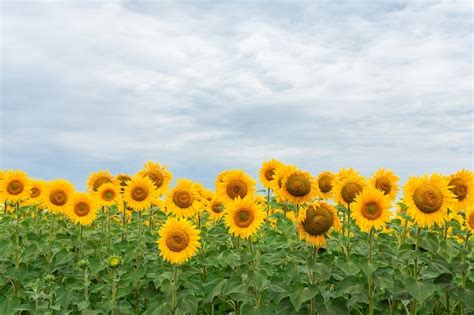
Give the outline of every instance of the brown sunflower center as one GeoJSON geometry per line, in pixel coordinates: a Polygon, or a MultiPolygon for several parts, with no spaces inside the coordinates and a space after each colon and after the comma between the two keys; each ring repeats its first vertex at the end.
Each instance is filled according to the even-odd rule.
{"type": "Polygon", "coordinates": [[[153,182],[155,186],[157,189],[161,187],[163,185],[164,181],[164,177],[162,173],[158,171],[154,171],[150,170],[151,171],[147,171],[145,175],[149,177],[153,182]]]}
{"type": "Polygon", "coordinates": [[[413,196],[414,202],[419,210],[425,213],[432,213],[437,211],[441,208],[443,201],[443,196],[441,191],[436,187],[428,184],[428,185],[421,186],[416,189],[413,196]]]}
{"type": "Polygon", "coordinates": [[[224,207],[222,203],[218,202],[214,202],[211,206],[211,209],[213,212],[218,214],[222,212],[224,207]]]}
{"type": "Polygon", "coordinates": [[[285,185],[286,189],[291,195],[299,197],[307,195],[311,190],[311,185],[310,180],[306,177],[302,175],[298,175],[294,174],[296,175],[290,175],[287,180],[285,185]]]}
{"type": "Polygon", "coordinates": [[[78,202],[74,207],[74,212],[77,216],[81,217],[85,216],[89,213],[91,209],[89,204],[85,202],[78,202]]]}
{"type": "Polygon", "coordinates": [[[471,228],[472,229],[474,229],[474,212],[472,212],[469,217],[467,221],[471,228]]]}
{"type": "Polygon", "coordinates": [[[104,191],[102,195],[103,200],[107,201],[111,201],[115,198],[116,194],[114,190],[108,189],[104,191]]]}
{"type": "Polygon", "coordinates": [[[331,191],[333,187],[332,181],[332,177],[329,175],[323,175],[319,177],[318,182],[319,189],[324,193],[327,193],[331,191]]]}
{"type": "Polygon", "coordinates": [[[269,168],[265,170],[264,174],[265,178],[269,181],[272,181],[275,173],[275,168],[269,168]]]}
{"type": "Polygon", "coordinates": [[[302,223],[303,228],[305,232],[313,236],[321,235],[327,232],[331,227],[333,223],[333,213],[323,206],[320,206],[316,208],[313,206],[309,206],[306,213],[306,219],[302,223]]]}
{"type": "Polygon", "coordinates": [[[38,198],[36,197],[40,196],[41,192],[40,188],[36,187],[32,187],[31,190],[30,197],[33,198],[38,198]]]}
{"type": "Polygon", "coordinates": [[[374,220],[380,217],[382,213],[382,209],[381,208],[378,204],[374,202],[370,202],[365,205],[366,206],[362,208],[362,215],[366,218],[370,220],[374,220]]]}
{"type": "Polygon", "coordinates": [[[14,180],[10,182],[7,187],[7,190],[10,195],[17,195],[23,192],[24,188],[24,184],[20,181],[18,180],[14,180]]]}
{"type": "Polygon", "coordinates": [[[254,212],[248,209],[240,209],[235,213],[234,218],[234,220],[236,225],[241,228],[245,228],[251,225],[254,220],[254,212]]]}
{"type": "Polygon", "coordinates": [[[110,178],[103,176],[101,176],[96,179],[93,184],[93,190],[96,191],[97,191],[99,187],[103,184],[107,183],[111,183],[112,182],[110,178]]]}
{"type": "Polygon", "coordinates": [[[454,186],[449,190],[451,191],[455,194],[456,198],[460,201],[464,200],[467,196],[468,192],[467,184],[465,180],[461,178],[454,178],[449,182],[449,186],[454,186]]]}
{"type": "Polygon", "coordinates": [[[392,184],[389,178],[385,177],[380,177],[376,179],[375,183],[375,187],[378,189],[383,191],[385,195],[388,195],[390,192],[392,188],[392,184]]]}
{"type": "Polygon", "coordinates": [[[242,180],[236,179],[235,180],[231,180],[227,185],[226,190],[227,195],[232,199],[234,199],[239,196],[242,198],[246,197],[247,191],[247,186],[242,180]]]}
{"type": "Polygon", "coordinates": [[[68,196],[67,196],[66,192],[65,192],[61,190],[53,190],[50,194],[50,202],[54,205],[58,206],[62,206],[66,204],[68,200],[68,196]]]}
{"type": "Polygon", "coordinates": [[[178,191],[174,193],[173,197],[173,201],[178,207],[183,208],[187,208],[191,206],[193,202],[194,199],[191,193],[187,191],[178,191]]]}
{"type": "Polygon", "coordinates": [[[174,252],[179,252],[185,249],[186,249],[189,244],[190,240],[188,234],[181,230],[174,230],[169,233],[169,234],[166,239],[166,244],[169,249],[174,252]]]}
{"type": "Polygon", "coordinates": [[[145,200],[148,196],[149,195],[148,190],[146,187],[138,186],[140,187],[134,187],[131,192],[131,196],[135,201],[139,201],[140,202],[145,200]]]}
{"type": "Polygon", "coordinates": [[[345,202],[349,204],[353,202],[356,197],[362,190],[363,189],[361,185],[357,183],[353,182],[348,182],[342,187],[341,194],[342,198],[345,202]]]}

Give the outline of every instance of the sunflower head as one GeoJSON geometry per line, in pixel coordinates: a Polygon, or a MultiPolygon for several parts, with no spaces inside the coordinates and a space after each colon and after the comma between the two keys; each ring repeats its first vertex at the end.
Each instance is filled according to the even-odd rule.
{"type": "Polygon", "coordinates": [[[310,173],[294,168],[290,169],[287,169],[287,172],[283,178],[281,188],[279,192],[283,197],[286,201],[296,204],[300,204],[310,202],[317,196],[319,195],[319,190],[317,182],[314,177],[312,177],[310,173]]]}
{"type": "Polygon", "coordinates": [[[176,187],[170,190],[167,196],[166,201],[166,209],[178,217],[191,217],[195,215],[199,212],[201,204],[199,200],[200,196],[197,190],[195,184],[191,180],[187,179],[178,179],[176,187]]]}
{"type": "Polygon", "coordinates": [[[263,223],[264,221],[264,212],[261,207],[251,196],[247,196],[246,198],[242,199],[238,196],[235,201],[229,204],[225,217],[225,222],[231,234],[240,238],[246,239],[255,234],[263,223]]]}
{"type": "Polygon", "coordinates": [[[89,225],[95,220],[97,216],[97,212],[98,208],[93,195],[86,193],[76,193],[72,196],[72,200],[66,210],[66,214],[73,223],[77,224],[85,225],[89,225]]]}
{"type": "Polygon", "coordinates": [[[31,183],[26,173],[22,171],[18,170],[10,170],[3,173],[3,178],[0,182],[0,191],[3,195],[3,199],[7,201],[14,202],[19,202],[26,199],[30,197],[31,187],[31,183]]]}
{"type": "Polygon", "coordinates": [[[260,170],[259,174],[259,178],[261,182],[265,188],[272,188],[274,179],[275,171],[276,173],[277,168],[283,165],[280,161],[273,159],[272,160],[266,161],[263,164],[260,170]]]}
{"type": "Polygon", "coordinates": [[[120,201],[121,197],[120,192],[120,188],[117,184],[113,183],[106,183],[102,185],[101,185],[98,190],[96,194],[98,204],[102,206],[111,206],[118,203],[120,201]]]}
{"type": "Polygon", "coordinates": [[[162,256],[164,260],[174,264],[183,264],[196,254],[201,245],[200,242],[199,230],[194,227],[191,222],[184,218],[178,219],[170,217],[158,232],[160,237],[157,243],[160,250],[160,256],[162,256]]]}
{"type": "Polygon", "coordinates": [[[166,192],[170,183],[172,178],[172,173],[167,170],[166,166],[160,164],[152,161],[148,161],[144,166],[143,170],[139,171],[139,175],[150,178],[155,186],[157,193],[161,195],[166,192]]]}
{"type": "Polygon", "coordinates": [[[136,176],[130,180],[124,190],[122,198],[133,210],[140,211],[151,207],[151,206],[158,196],[156,189],[151,179],[147,177],[136,176]]]}
{"type": "Polygon", "coordinates": [[[448,183],[450,191],[455,195],[456,200],[453,205],[454,209],[458,211],[467,209],[474,204],[474,172],[467,170],[461,170],[456,173],[449,176],[449,183],[448,183]]]}
{"type": "Polygon", "coordinates": [[[356,176],[360,176],[360,175],[359,171],[358,171],[351,167],[351,168],[341,168],[337,175],[337,180],[341,181],[345,179],[346,178],[356,176]]]}
{"type": "Polygon", "coordinates": [[[111,268],[116,268],[120,266],[122,261],[120,256],[113,255],[108,258],[108,266],[111,268]]]}
{"type": "Polygon", "coordinates": [[[344,179],[336,181],[334,189],[334,195],[339,204],[348,205],[354,202],[357,195],[361,193],[366,186],[366,181],[363,177],[359,175],[352,176],[346,177],[344,179]]]}
{"type": "Polygon", "coordinates": [[[249,195],[253,195],[255,191],[255,181],[248,175],[244,172],[240,170],[236,170],[232,171],[226,171],[224,175],[219,175],[219,180],[216,187],[216,192],[219,198],[225,203],[229,203],[233,201],[237,198],[244,198],[249,195]]]}
{"type": "Polygon", "coordinates": [[[118,183],[119,181],[120,186],[123,187],[127,186],[127,182],[132,179],[131,178],[128,174],[122,173],[121,173],[117,175],[116,176],[115,178],[118,183]]]}
{"type": "Polygon", "coordinates": [[[211,220],[216,221],[224,216],[225,212],[225,208],[224,203],[217,198],[217,196],[214,196],[211,200],[208,209],[209,215],[211,220]]]}
{"type": "Polygon", "coordinates": [[[368,185],[356,198],[353,204],[351,214],[352,217],[361,230],[368,233],[372,228],[379,229],[383,228],[390,220],[391,214],[390,207],[391,209],[391,201],[390,197],[386,195],[384,191],[368,185]]]}
{"type": "Polygon", "coordinates": [[[376,188],[383,191],[385,195],[389,196],[393,201],[396,197],[399,189],[398,184],[398,178],[393,171],[385,169],[380,169],[375,172],[369,182],[376,188]]]}
{"type": "Polygon", "coordinates": [[[296,220],[299,238],[304,240],[312,246],[321,247],[325,245],[325,236],[329,236],[329,231],[332,227],[336,230],[340,230],[340,222],[336,214],[336,210],[329,204],[322,202],[319,202],[308,205],[306,209],[302,210],[296,220]]]}
{"type": "Polygon", "coordinates": [[[59,179],[48,182],[47,186],[43,200],[48,210],[58,213],[67,211],[67,208],[69,205],[75,192],[74,186],[69,182],[63,179],[59,179]]]}
{"type": "Polygon", "coordinates": [[[46,182],[45,182],[41,180],[31,180],[30,196],[26,204],[31,205],[38,205],[42,204],[42,202],[46,188],[46,182]]]}
{"type": "Polygon", "coordinates": [[[334,183],[336,179],[336,176],[332,172],[326,171],[319,174],[317,179],[318,185],[319,190],[323,198],[328,199],[332,198],[332,195],[334,183]]]}

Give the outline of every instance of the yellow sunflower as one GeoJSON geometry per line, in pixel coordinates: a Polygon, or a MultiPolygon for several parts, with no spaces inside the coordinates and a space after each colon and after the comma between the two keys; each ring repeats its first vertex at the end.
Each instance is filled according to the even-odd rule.
{"type": "Polygon", "coordinates": [[[41,205],[43,201],[44,194],[46,189],[46,182],[42,180],[31,180],[30,196],[29,197],[25,204],[28,205],[41,205]]]}
{"type": "Polygon", "coordinates": [[[227,206],[227,210],[224,216],[225,220],[225,223],[229,229],[229,233],[240,238],[247,239],[256,233],[263,223],[264,221],[265,214],[260,205],[256,203],[253,197],[248,196],[242,199],[238,197],[231,203],[227,206]]]}
{"type": "Polygon", "coordinates": [[[345,177],[345,175],[342,180],[339,177],[336,181],[333,188],[334,194],[333,196],[339,204],[347,206],[354,202],[357,195],[360,194],[367,184],[365,178],[360,175],[353,175],[345,177]]]}
{"type": "Polygon", "coordinates": [[[359,171],[358,171],[353,168],[341,168],[337,175],[337,179],[340,181],[344,180],[346,178],[354,176],[360,176],[360,175],[359,171]]]}
{"type": "Polygon", "coordinates": [[[144,169],[138,172],[138,174],[145,177],[148,177],[152,180],[158,194],[160,195],[164,194],[167,190],[172,178],[171,172],[167,170],[166,166],[150,161],[144,164],[144,169]]]}
{"type": "Polygon", "coordinates": [[[170,191],[169,192],[166,199],[166,207],[167,211],[172,213],[178,217],[191,217],[195,215],[199,212],[201,205],[199,201],[200,196],[196,189],[194,184],[191,180],[185,179],[179,179],[175,188],[170,191]]]}
{"type": "Polygon", "coordinates": [[[279,192],[284,197],[282,198],[293,204],[299,204],[312,202],[316,196],[320,195],[317,180],[308,172],[294,168],[289,170],[283,178],[281,188],[279,192]]]}
{"type": "Polygon", "coordinates": [[[277,168],[284,164],[279,161],[274,159],[271,160],[267,161],[266,160],[263,164],[260,170],[259,174],[259,178],[261,182],[265,188],[271,189],[273,185],[274,176],[277,168]]]}
{"type": "Polygon", "coordinates": [[[466,221],[466,227],[472,232],[470,233],[474,233],[474,208],[472,208],[466,211],[465,223],[466,221]]]}
{"type": "Polygon", "coordinates": [[[54,180],[47,183],[46,189],[43,200],[44,202],[44,206],[46,206],[48,210],[54,213],[58,213],[65,212],[71,201],[74,194],[75,190],[74,186],[69,182],[63,179],[57,179],[59,180],[54,180]]]}
{"type": "Polygon", "coordinates": [[[383,191],[371,186],[369,186],[363,190],[361,194],[357,195],[353,204],[352,209],[351,216],[362,231],[369,232],[372,228],[377,229],[383,228],[390,221],[391,215],[391,201],[389,196],[383,191]]]}
{"type": "Polygon", "coordinates": [[[139,211],[149,208],[158,197],[155,187],[152,180],[147,177],[136,176],[129,181],[128,180],[128,185],[124,188],[124,192],[122,197],[129,207],[130,207],[134,210],[139,211]]]}
{"type": "Polygon", "coordinates": [[[209,218],[213,221],[216,221],[223,217],[225,213],[225,208],[224,203],[217,198],[217,196],[215,196],[211,199],[210,204],[208,210],[209,214],[209,218]]]}
{"type": "Polygon", "coordinates": [[[454,174],[449,176],[449,181],[450,191],[455,195],[456,199],[453,205],[455,211],[465,210],[474,204],[474,173],[471,171],[463,169],[454,174]]]}
{"type": "Polygon", "coordinates": [[[323,202],[317,202],[307,206],[307,208],[300,211],[296,220],[299,238],[316,247],[323,247],[325,244],[325,238],[329,237],[331,228],[332,228],[336,231],[340,230],[341,226],[340,220],[337,216],[337,212],[335,208],[327,203],[323,202]]]}
{"type": "Polygon", "coordinates": [[[178,219],[170,217],[160,229],[158,233],[160,238],[157,242],[162,258],[172,264],[182,264],[186,262],[197,253],[197,250],[201,247],[199,231],[191,222],[184,218],[178,219]]]}
{"type": "Polygon", "coordinates": [[[121,201],[120,188],[116,183],[104,183],[99,187],[97,192],[96,195],[97,203],[101,206],[111,206],[117,204],[121,201]]]}
{"type": "Polygon", "coordinates": [[[96,219],[97,215],[98,208],[93,195],[85,193],[75,193],[72,197],[71,201],[66,209],[66,214],[71,221],[75,224],[85,225],[89,225],[96,219]]]}
{"type": "Polygon", "coordinates": [[[321,194],[321,196],[325,199],[331,199],[333,194],[333,187],[336,179],[336,175],[333,173],[329,171],[325,171],[319,174],[317,179],[319,190],[321,194]]]}
{"type": "Polygon", "coordinates": [[[198,182],[194,182],[194,186],[197,192],[199,197],[198,200],[201,206],[201,207],[198,212],[204,211],[202,210],[208,209],[210,201],[212,200],[213,196],[213,192],[207,188],[202,185],[202,184],[198,182]]]}
{"type": "Polygon", "coordinates": [[[455,195],[449,190],[448,181],[445,177],[439,174],[434,174],[430,176],[414,177],[410,177],[404,188],[404,200],[408,208],[408,212],[418,226],[423,227],[430,227],[435,224],[440,225],[447,219],[447,209],[451,207],[455,201],[455,195]]]}
{"type": "Polygon", "coordinates": [[[394,200],[397,196],[399,188],[398,183],[399,178],[395,175],[393,171],[381,168],[375,172],[370,180],[371,185],[378,189],[382,190],[385,194],[389,196],[391,200],[394,200]]]}
{"type": "Polygon", "coordinates": [[[96,192],[101,185],[107,183],[111,183],[115,180],[111,173],[107,171],[100,170],[96,172],[91,174],[90,174],[87,180],[87,187],[88,191],[92,192],[96,192]]]}
{"type": "Polygon", "coordinates": [[[255,191],[255,181],[248,175],[244,172],[240,170],[234,170],[232,171],[226,171],[226,174],[221,177],[216,186],[216,192],[219,198],[225,203],[229,203],[238,197],[242,198],[253,195],[255,191]]]}
{"type": "Polygon", "coordinates": [[[9,170],[4,173],[3,178],[0,182],[0,191],[2,192],[4,200],[16,203],[26,199],[30,197],[31,185],[30,181],[26,173],[22,171],[18,170],[9,170]]]}

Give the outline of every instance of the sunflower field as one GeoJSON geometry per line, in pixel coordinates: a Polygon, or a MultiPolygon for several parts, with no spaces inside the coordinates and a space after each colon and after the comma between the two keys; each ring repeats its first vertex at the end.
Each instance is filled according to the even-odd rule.
{"type": "Polygon", "coordinates": [[[212,190],[190,179],[176,179],[172,184],[172,174],[164,165],[149,161],[134,175],[98,171],[88,176],[86,192],[78,192],[72,183],[63,179],[44,181],[31,178],[22,170],[0,170],[0,314],[350,314],[474,314],[474,255],[472,251],[474,224],[474,173],[470,170],[461,170],[451,175],[433,174],[410,178],[402,185],[392,170],[379,169],[368,179],[352,168],[332,172],[326,171],[315,176],[295,166],[271,160],[263,163],[259,173],[259,184],[242,170],[228,170],[219,174],[212,190]]]}

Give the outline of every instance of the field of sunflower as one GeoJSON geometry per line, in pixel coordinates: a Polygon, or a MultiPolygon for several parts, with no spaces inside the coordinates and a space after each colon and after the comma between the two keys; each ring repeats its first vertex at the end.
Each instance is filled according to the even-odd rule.
{"type": "Polygon", "coordinates": [[[273,160],[262,163],[259,179],[265,189],[258,190],[255,179],[240,170],[225,171],[217,175],[214,192],[189,179],[177,179],[174,187],[170,187],[173,175],[161,164],[149,161],[136,175],[119,174],[115,176],[104,170],[91,174],[87,182],[87,192],[78,192],[70,182],[60,179],[47,182],[30,178],[21,170],[1,170],[0,178],[0,314],[337,314],[474,314],[474,255],[471,250],[474,227],[474,173],[465,169],[451,175],[434,174],[408,178],[399,199],[399,178],[390,170],[380,169],[367,179],[351,168],[313,175],[294,166],[273,160]]]}

